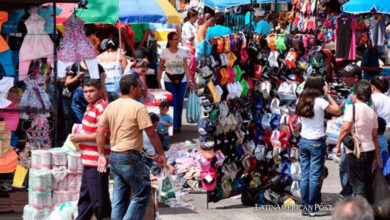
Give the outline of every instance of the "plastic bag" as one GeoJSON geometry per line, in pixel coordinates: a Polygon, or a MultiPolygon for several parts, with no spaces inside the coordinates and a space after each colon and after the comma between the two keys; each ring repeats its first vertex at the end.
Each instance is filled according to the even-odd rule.
{"type": "Polygon", "coordinates": [[[387,199],[388,200],[390,197],[390,190],[381,169],[378,167],[377,167],[374,172],[374,176],[373,183],[372,188],[373,186],[373,201],[374,207],[380,207],[383,205],[385,205],[387,199]]]}
{"type": "Polygon", "coordinates": [[[200,115],[200,106],[198,97],[196,95],[194,90],[192,89],[190,92],[186,105],[186,118],[188,123],[196,123],[199,121],[200,115]]]}
{"type": "Polygon", "coordinates": [[[161,171],[161,174],[159,179],[158,180],[158,189],[157,198],[159,202],[163,202],[168,199],[173,198],[177,198],[175,186],[173,181],[169,173],[167,168],[163,168],[161,171]]]}

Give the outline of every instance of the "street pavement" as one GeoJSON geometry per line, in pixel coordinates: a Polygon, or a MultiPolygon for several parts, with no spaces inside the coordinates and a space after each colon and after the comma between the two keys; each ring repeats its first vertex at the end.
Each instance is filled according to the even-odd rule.
{"type": "MultiPolygon", "coordinates": [[[[311,217],[302,217],[300,210],[262,210],[258,207],[257,211],[255,208],[242,205],[240,198],[231,198],[219,201],[218,203],[209,203],[209,209],[207,209],[206,196],[206,192],[195,192],[184,195],[184,200],[192,206],[188,208],[171,208],[164,204],[160,204],[159,209],[160,216],[162,220],[187,220],[198,219],[217,220],[224,219],[228,220],[233,219],[242,219],[246,220],[259,219],[276,220],[280,219],[284,220],[293,219],[317,219],[326,220],[331,219],[331,216],[311,217]]],[[[325,208],[333,208],[338,200],[338,194],[341,189],[338,170],[338,163],[329,160],[325,162],[329,172],[329,176],[324,181],[322,191],[322,198],[325,208]]],[[[183,123],[182,132],[171,137],[171,147],[177,147],[186,148],[184,143],[187,139],[198,144],[198,135],[196,127],[196,124],[187,124],[184,116],[183,119],[183,123]]]]}

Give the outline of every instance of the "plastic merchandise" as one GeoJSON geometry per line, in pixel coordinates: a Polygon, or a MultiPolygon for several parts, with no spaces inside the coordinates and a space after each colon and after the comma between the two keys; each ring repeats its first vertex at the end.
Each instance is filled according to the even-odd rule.
{"type": "Polygon", "coordinates": [[[47,150],[42,150],[41,155],[41,169],[50,170],[51,168],[51,152],[47,150]]]}
{"type": "Polygon", "coordinates": [[[41,163],[42,155],[41,157],[42,151],[43,150],[32,150],[31,153],[31,166],[33,169],[40,170],[41,168],[41,163]]]}
{"type": "Polygon", "coordinates": [[[38,210],[41,210],[47,208],[47,209],[51,209],[52,207],[52,203],[51,190],[48,190],[44,192],[42,192],[30,190],[28,194],[29,205],[33,207],[38,210]]]}
{"type": "Polygon", "coordinates": [[[50,214],[48,209],[43,209],[39,210],[30,205],[26,205],[25,207],[24,205],[23,216],[23,220],[45,220],[49,217],[49,213],[50,214]]]}
{"type": "Polygon", "coordinates": [[[32,169],[30,170],[29,179],[29,186],[30,190],[38,191],[40,192],[44,192],[48,189],[51,189],[52,187],[52,180],[50,171],[36,170],[32,169]]]}
{"type": "Polygon", "coordinates": [[[67,155],[68,171],[73,172],[75,172],[79,170],[78,165],[79,167],[79,163],[81,156],[81,154],[79,153],[72,152],[67,155]]]}
{"type": "Polygon", "coordinates": [[[52,155],[52,165],[61,166],[66,166],[67,164],[67,158],[66,153],[63,149],[59,148],[54,148],[50,150],[50,151],[52,155]]]}
{"type": "Polygon", "coordinates": [[[59,206],[54,210],[51,212],[49,217],[48,220],[65,220],[76,219],[77,215],[77,202],[65,202],[59,206]]]}

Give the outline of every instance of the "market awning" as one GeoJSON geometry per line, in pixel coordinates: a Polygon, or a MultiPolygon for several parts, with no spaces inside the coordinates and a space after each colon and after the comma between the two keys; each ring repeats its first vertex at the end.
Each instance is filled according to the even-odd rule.
{"type": "MultiPolygon", "coordinates": [[[[251,3],[251,0],[204,0],[204,5],[205,5],[213,9],[217,6],[219,8],[223,8],[241,5],[249,4],[251,3]]],[[[272,3],[276,2],[275,0],[256,0],[256,2],[257,3],[272,3]]],[[[277,3],[290,2],[292,1],[290,0],[277,0],[277,2],[277,3]]],[[[255,2],[254,0],[253,0],[252,1],[254,4],[255,2]]]]}
{"type": "MultiPolygon", "coordinates": [[[[0,10],[9,11],[26,8],[26,9],[31,7],[36,6],[47,3],[51,3],[54,1],[52,0],[0,0],[0,10]]],[[[56,0],[57,3],[77,3],[80,1],[78,0],[56,0]]]]}
{"type": "Polygon", "coordinates": [[[123,23],[127,24],[138,23],[183,23],[183,19],[173,6],[166,0],[96,0],[88,2],[87,9],[77,9],[77,15],[79,16],[87,23],[105,23],[112,24],[116,23],[118,19],[123,23]]]}
{"type": "Polygon", "coordinates": [[[390,6],[389,1],[383,0],[351,0],[342,5],[342,11],[353,14],[374,13],[390,14],[390,6]]]}

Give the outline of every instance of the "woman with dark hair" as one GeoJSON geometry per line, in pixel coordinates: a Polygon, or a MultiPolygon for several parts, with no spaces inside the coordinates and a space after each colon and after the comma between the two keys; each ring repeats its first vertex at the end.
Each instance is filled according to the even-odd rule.
{"type": "Polygon", "coordinates": [[[364,80],[357,81],[354,86],[353,105],[349,105],[345,111],[344,120],[336,147],[336,154],[339,154],[342,141],[351,131],[353,134],[359,141],[358,149],[354,149],[354,145],[350,150],[347,146],[345,149],[347,156],[348,176],[352,185],[353,195],[355,196],[359,195],[365,197],[370,202],[372,202],[371,191],[372,170],[375,162],[381,167],[381,163],[378,146],[378,121],[377,116],[372,108],[368,104],[371,100],[371,87],[369,82],[364,80]]]}
{"type": "Polygon", "coordinates": [[[198,18],[198,11],[197,11],[193,9],[189,9],[187,13],[187,17],[184,19],[185,23],[183,24],[182,31],[182,39],[185,46],[189,49],[190,57],[189,64],[189,68],[191,75],[191,79],[194,79],[195,72],[197,68],[197,65],[195,57],[195,44],[194,46],[196,31],[196,24],[195,24],[198,18]]]}
{"type": "Polygon", "coordinates": [[[222,36],[232,34],[232,32],[230,28],[223,25],[225,21],[225,18],[223,13],[216,13],[214,17],[215,19],[215,23],[216,25],[208,29],[205,39],[206,40],[208,40],[218,36],[222,36]]]}
{"type": "Polygon", "coordinates": [[[142,93],[141,98],[137,101],[139,101],[145,104],[149,101],[152,101],[147,99],[148,95],[148,88],[146,79],[145,75],[146,73],[149,69],[149,62],[147,59],[143,59],[139,58],[135,60],[130,67],[129,71],[125,73],[125,75],[130,74],[131,74],[135,75],[139,77],[142,89],[142,93]]]}
{"type": "Polygon", "coordinates": [[[212,14],[208,13],[207,13],[203,15],[204,22],[201,24],[200,24],[196,32],[196,39],[198,44],[204,40],[206,36],[209,27],[210,27],[214,25],[214,16],[212,14]]]}
{"type": "Polygon", "coordinates": [[[161,88],[161,79],[164,68],[165,68],[165,77],[164,75],[165,89],[173,94],[173,98],[172,102],[174,109],[174,129],[175,133],[180,132],[183,106],[184,102],[184,98],[187,86],[193,87],[194,85],[192,81],[187,62],[187,54],[185,50],[178,47],[179,41],[180,40],[179,35],[175,32],[170,32],[168,35],[168,39],[167,48],[163,50],[161,54],[159,63],[157,79],[158,87],[161,88]]]}
{"type": "Polygon", "coordinates": [[[390,97],[384,94],[388,91],[389,87],[389,83],[387,79],[383,76],[375,76],[370,80],[372,93],[371,97],[373,102],[373,107],[378,116],[378,117],[382,117],[386,122],[386,128],[385,135],[388,143],[390,144],[390,97]]]}
{"type": "Polygon", "coordinates": [[[98,63],[104,68],[106,77],[105,78],[105,82],[108,94],[108,101],[111,102],[117,99],[119,94],[120,94],[119,85],[120,78],[123,76],[123,72],[126,67],[127,63],[126,57],[122,54],[120,50],[118,50],[118,42],[114,39],[110,38],[102,41],[100,46],[103,52],[98,56],[98,63]]]}
{"type": "Polygon", "coordinates": [[[304,88],[299,97],[296,108],[296,113],[300,118],[302,126],[301,135],[301,139],[299,143],[299,155],[302,173],[300,185],[301,191],[303,209],[302,210],[302,215],[315,215],[316,209],[321,202],[321,175],[323,170],[324,164],[326,147],[325,142],[324,119],[324,111],[337,115],[343,114],[342,113],[341,109],[331,96],[327,85],[321,75],[312,75],[307,78],[304,88]],[[324,95],[327,97],[328,101],[321,97],[324,95]]]}

